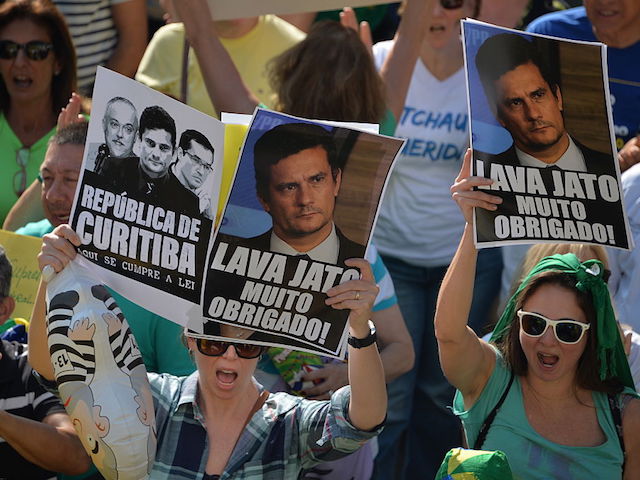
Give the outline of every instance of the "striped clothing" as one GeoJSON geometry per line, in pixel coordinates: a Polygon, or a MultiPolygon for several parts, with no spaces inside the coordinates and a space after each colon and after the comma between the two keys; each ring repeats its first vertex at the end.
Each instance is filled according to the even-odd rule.
{"type": "Polygon", "coordinates": [[[96,72],[97,66],[106,64],[116,47],[118,40],[118,35],[111,14],[111,5],[122,3],[130,0],[54,0],[55,4],[65,17],[71,33],[77,56],[78,80],[78,86],[84,94],[92,94],[88,90],[92,88],[96,72]]]}
{"type": "MultiPolygon", "coordinates": [[[[334,460],[354,451],[380,431],[382,427],[372,432],[359,431],[348,422],[347,413],[350,395],[350,387],[344,387],[333,394],[331,401],[312,401],[282,393],[270,394],[260,410],[254,414],[240,436],[220,480],[269,480],[296,479],[301,469],[310,467],[321,461],[334,460]]],[[[151,478],[155,480],[203,479],[208,455],[208,442],[203,416],[196,402],[198,371],[188,377],[175,377],[168,375],[149,374],[154,401],[158,439],[158,448],[151,478]]]]}
{"type": "MultiPolygon", "coordinates": [[[[42,421],[46,416],[65,411],[57,398],[42,387],[31,374],[32,370],[27,361],[27,351],[26,346],[15,342],[9,342],[2,340],[0,346],[0,409],[12,414],[37,421],[42,421]]],[[[54,477],[53,473],[45,470],[27,461],[4,440],[0,436],[0,479],[23,479],[36,480],[54,477]]]]}
{"type": "Polygon", "coordinates": [[[79,302],[79,294],[74,291],[68,291],[59,294],[52,298],[49,304],[49,310],[47,314],[47,330],[49,350],[57,380],[59,384],[78,381],[88,384],[92,381],[95,371],[95,347],[93,338],[84,340],[70,338],[71,320],[74,314],[73,307],[79,302]]]}

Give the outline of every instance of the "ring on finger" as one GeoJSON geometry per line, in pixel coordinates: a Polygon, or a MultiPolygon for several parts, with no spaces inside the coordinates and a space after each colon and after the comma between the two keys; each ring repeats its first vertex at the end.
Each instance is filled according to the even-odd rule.
{"type": "Polygon", "coordinates": [[[358,291],[356,291],[355,295],[354,300],[359,300],[360,296],[360,292],[358,291]]]}

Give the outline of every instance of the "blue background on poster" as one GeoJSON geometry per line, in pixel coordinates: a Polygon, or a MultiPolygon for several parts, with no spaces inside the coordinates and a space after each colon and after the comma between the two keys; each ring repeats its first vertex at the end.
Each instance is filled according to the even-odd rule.
{"type": "MultiPolygon", "coordinates": [[[[237,236],[243,238],[249,238],[262,234],[272,227],[271,217],[263,209],[257,198],[255,183],[255,178],[253,162],[253,151],[256,141],[267,131],[278,125],[288,123],[315,123],[300,119],[296,119],[269,110],[258,110],[248,133],[234,182],[232,187],[228,204],[225,210],[220,229],[221,233],[237,236]]],[[[326,127],[329,131],[332,127],[326,127]]]]}
{"type": "MultiPolygon", "coordinates": [[[[474,149],[493,154],[498,154],[508,149],[512,143],[512,138],[508,131],[501,126],[495,118],[488,104],[475,64],[475,58],[479,48],[485,40],[494,35],[505,32],[505,30],[470,22],[463,22],[466,54],[468,68],[468,76],[473,144],[474,149]]],[[[531,41],[532,36],[522,32],[513,32],[531,41]]]]}

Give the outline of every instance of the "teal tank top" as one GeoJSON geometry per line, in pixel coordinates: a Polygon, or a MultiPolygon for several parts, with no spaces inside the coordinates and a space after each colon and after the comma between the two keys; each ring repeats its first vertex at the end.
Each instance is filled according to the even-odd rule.
{"type": "MultiPolygon", "coordinates": [[[[482,450],[501,450],[506,454],[516,480],[545,480],[554,479],[569,480],[600,479],[618,479],[622,477],[623,456],[606,394],[593,391],[593,399],[597,409],[598,422],[607,439],[603,444],[593,447],[575,447],[556,444],[540,436],[529,423],[524,408],[520,379],[516,376],[502,406],[498,412],[489,430],[482,450]]],[[[483,422],[496,404],[507,386],[510,377],[510,373],[501,354],[496,352],[497,356],[495,368],[478,400],[469,410],[465,410],[462,395],[457,391],[454,400],[453,411],[462,420],[468,445],[473,445],[483,422]]]]}

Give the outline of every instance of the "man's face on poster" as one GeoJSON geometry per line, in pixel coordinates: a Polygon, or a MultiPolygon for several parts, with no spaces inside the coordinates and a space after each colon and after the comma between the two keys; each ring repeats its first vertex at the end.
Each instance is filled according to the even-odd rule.
{"type": "Polygon", "coordinates": [[[497,113],[500,124],[510,132],[516,146],[527,153],[535,156],[535,153],[544,151],[559,142],[565,134],[564,121],[562,115],[562,97],[558,87],[554,93],[542,76],[538,67],[530,61],[509,71],[500,77],[496,82],[497,113]]]}
{"type": "Polygon", "coordinates": [[[167,172],[171,163],[172,163],[174,150],[170,133],[162,129],[148,129],[142,132],[140,150],[140,166],[149,178],[158,178],[164,176],[167,172]]]}
{"type": "Polygon", "coordinates": [[[282,159],[270,167],[270,176],[268,188],[269,199],[260,198],[262,206],[272,217],[274,232],[285,241],[289,238],[300,238],[326,229],[328,235],[332,225],[335,199],[339,191],[342,171],[338,170],[334,179],[325,149],[320,146],[306,149],[282,159]]]}
{"type": "Polygon", "coordinates": [[[110,152],[111,156],[119,158],[132,156],[132,149],[137,129],[137,123],[135,110],[130,105],[125,102],[119,101],[115,101],[108,107],[103,120],[103,124],[105,140],[110,152]]]}
{"type": "Polygon", "coordinates": [[[209,174],[214,169],[212,168],[214,157],[213,152],[194,140],[191,140],[189,148],[185,150],[180,149],[179,153],[181,157],[181,173],[188,186],[191,190],[195,190],[201,187],[209,174]]]}

